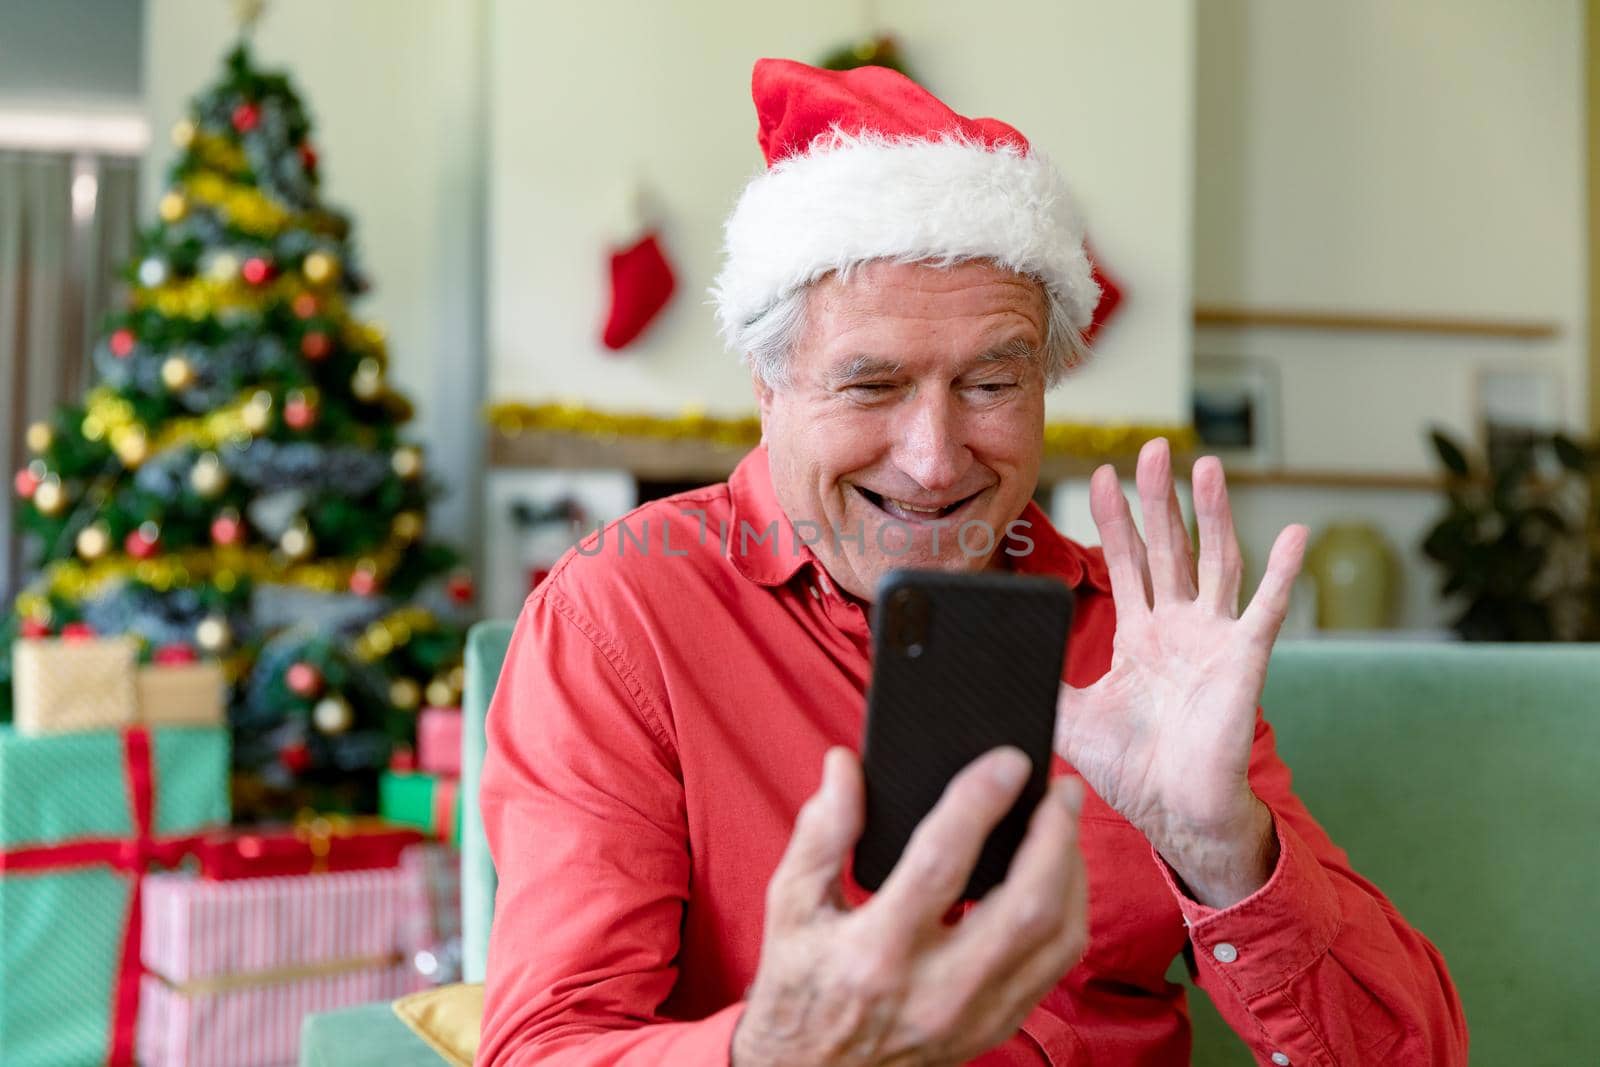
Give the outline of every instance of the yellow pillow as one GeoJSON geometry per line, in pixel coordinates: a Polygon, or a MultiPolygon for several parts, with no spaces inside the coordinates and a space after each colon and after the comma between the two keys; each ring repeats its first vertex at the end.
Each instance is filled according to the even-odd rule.
{"type": "Polygon", "coordinates": [[[482,983],[448,985],[408,995],[395,1001],[392,1008],[403,1022],[454,1067],[472,1067],[479,1043],[483,1006],[484,987],[482,983]]]}

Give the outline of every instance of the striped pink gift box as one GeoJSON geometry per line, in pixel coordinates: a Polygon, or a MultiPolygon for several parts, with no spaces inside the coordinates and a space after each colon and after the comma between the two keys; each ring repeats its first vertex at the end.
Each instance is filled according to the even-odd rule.
{"type": "Polygon", "coordinates": [[[399,868],[214,882],[186,873],[157,873],[144,878],[141,959],[148,970],[174,984],[349,961],[390,960],[405,951],[404,936],[419,921],[410,913],[419,905],[411,884],[417,875],[399,868]]]}
{"type": "Polygon", "coordinates": [[[186,993],[149,973],[142,978],[137,1047],[137,1056],[142,1067],[280,1067],[297,1062],[302,1019],[308,1014],[392,999],[423,988],[426,984],[407,963],[243,988],[186,993]]]}

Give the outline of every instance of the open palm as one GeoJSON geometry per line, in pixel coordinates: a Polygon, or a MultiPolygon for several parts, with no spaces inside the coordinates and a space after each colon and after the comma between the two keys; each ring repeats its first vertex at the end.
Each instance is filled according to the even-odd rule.
{"type": "Polygon", "coordinates": [[[1192,483],[1200,537],[1198,569],[1173,486],[1171,455],[1166,440],[1156,439],[1141,451],[1136,475],[1146,537],[1140,538],[1114,470],[1102,466],[1091,482],[1091,506],[1110,573],[1117,619],[1110,670],[1084,690],[1063,686],[1058,709],[1057,749],[1105,802],[1139,828],[1181,873],[1188,864],[1200,880],[1211,861],[1233,862],[1229,850],[1263,833],[1271,818],[1250,789],[1247,775],[1257,708],[1270,657],[1304,553],[1306,529],[1290,525],[1277,537],[1259,590],[1242,615],[1238,610],[1242,566],[1221,464],[1210,456],[1195,463],[1192,483]]]}

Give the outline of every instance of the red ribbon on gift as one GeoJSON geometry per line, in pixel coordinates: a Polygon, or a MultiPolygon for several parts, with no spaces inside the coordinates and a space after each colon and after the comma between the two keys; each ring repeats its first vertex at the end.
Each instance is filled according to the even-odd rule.
{"type": "Polygon", "coordinates": [[[248,831],[227,831],[207,836],[194,848],[204,879],[219,881],[261,877],[383,869],[397,866],[401,851],[424,840],[424,835],[417,830],[362,818],[318,817],[301,826],[248,831]]]}
{"type": "Polygon", "coordinates": [[[458,792],[459,780],[452,777],[440,777],[436,779],[432,797],[433,817],[433,834],[441,840],[454,844],[456,841],[458,792]]]}
{"type": "Polygon", "coordinates": [[[153,836],[154,784],[149,731],[140,725],[123,730],[124,767],[133,825],[132,839],[89,839],[0,851],[0,874],[48,871],[103,864],[132,875],[132,885],[113,994],[112,1015],[107,1063],[113,1067],[133,1067],[142,964],[140,960],[142,876],[152,864],[173,868],[200,842],[201,834],[157,839],[153,836]]]}

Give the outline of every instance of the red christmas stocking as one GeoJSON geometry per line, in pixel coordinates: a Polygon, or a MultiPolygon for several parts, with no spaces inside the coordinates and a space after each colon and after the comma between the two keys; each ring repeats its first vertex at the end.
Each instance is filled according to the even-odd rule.
{"type": "Polygon", "coordinates": [[[1101,286],[1101,293],[1093,313],[1091,323],[1084,333],[1084,344],[1091,346],[1097,336],[1106,325],[1124,299],[1122,290],[1113,277],[1109,275],[1092,251],[1089,253],[1092,269],[1092,279],[1101,286]]]}
{"type": "Polygon", "coordinates": [[[633,246],[612,253],[610,262],[611,284],[611,304],[602,339],[607,348],[618,351],[633,342],[669,301],[675,287],[674,273],[661,248],[656,231],[652,230],[633,246]]]}

